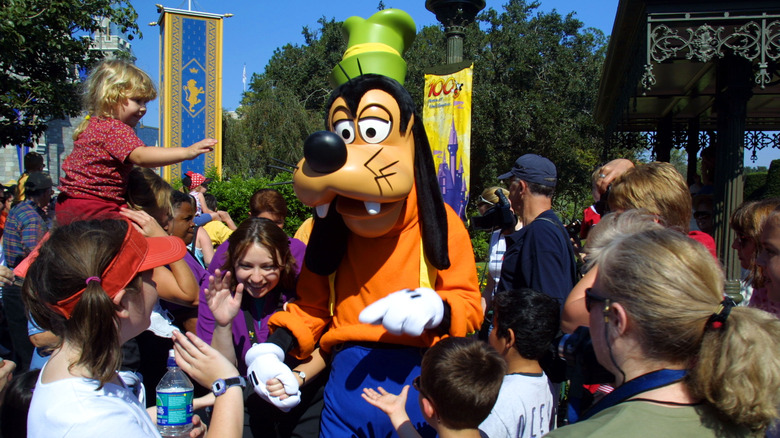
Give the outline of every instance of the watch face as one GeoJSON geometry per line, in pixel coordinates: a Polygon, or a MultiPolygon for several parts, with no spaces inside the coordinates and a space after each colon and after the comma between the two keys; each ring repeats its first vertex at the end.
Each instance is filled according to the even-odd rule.
{"type": "Polygon", "coordinates": [[[212,385],[212,389],[213,393],[217,396],[220,395],[226,391],[226,387],[225,382],[223,379],[217,379],[212,385]]]}

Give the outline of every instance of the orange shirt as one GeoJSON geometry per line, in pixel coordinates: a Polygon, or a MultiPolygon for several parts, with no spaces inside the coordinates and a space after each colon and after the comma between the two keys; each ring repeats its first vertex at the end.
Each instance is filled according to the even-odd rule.
{"type": "MultiPolygon", "coordinates": [[[[288,305],[287,311],[275,313],[269,321],[270,328],[284,327],[290,330],[297,339],[299,347],[293,354],[302,359],[310,355],[319,339],[321,349],[327,352],[335,345],[350,341],[358,342],[365,341],[425,347],[431,346],[442,338],[436,330],[427,330],[419,337],[391,335],[382,325],[370,325],[359,323],[358,316],[366,306],[394,292],[407,288],[413,289],[420,286],[420,268],[421,238],[416,205],[416,196],[413,189],[398,223],[387,235],[376,238],[366,238],[350,233],[347,252],[336,273],[334,314],[331,318],[328,307],[330,292],[328,277],[314,274],[304,266],[297,284],[298,300],[288,305]]],[[[434,288],[451,310],[450,336],[462,336],[478,330],[483,318],[475,263],[471,244],[467,230],[452,209],[446,205],[450,268],[437,272],[434,288]]]]}

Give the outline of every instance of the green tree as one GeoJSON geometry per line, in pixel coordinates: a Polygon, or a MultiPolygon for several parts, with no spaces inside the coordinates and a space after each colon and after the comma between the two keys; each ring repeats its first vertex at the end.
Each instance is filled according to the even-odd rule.
{"type": "MultiPolygon", "coordinates": [[[[500,12],[490,8],[479,15],[475,24],[467,27],[463,58],[473,60],[475,64],[472,126],[471,181],[472,192],[477,193],[484,187],[496,183],[496,177],[508,169],[519,155],[531,152],[546,156],[557,165],[559,178],[555,207],[566,219],[580,213],[590,201],[590,173],[601,162],[604,142],[602,130],[593,118],[600,74],[605,55],[607,38],[597,29],[586,29],[571,15],[563,16],[555,12],[540,12],[538,3],[521,0],[510,0],[500,12]]],[[[267,89],[282,90],[291,93],[288,103],[299,102],[292,113],[302,120],[301,106],[319,123],[313,130],[321,129],[325,102],[331,89],[327,77],[345,50],[339,22],[321,18],[319,30],[303,29],[305,44],[288,45],[277,50],[262,74],[253,76],[251,90],[245,96],[242,104],[260,108],[273,98],[267,89]]],[[[441,26],[428,26],[420,30],[413,44],[404,55],[409,69],[405,85],[421,109],[425,69],[445,62],[446,38],[441,26]]],[[[288,128],[292,148],[294,143],[301,145],[306,136],[288,128]]],[[[244,125],[254,136],[267,136],[260,124],[244,125]]]]}
{"type": "Polygon", "coordinates": [[[103,56],[97,51],[89,51],[89,38],[78,38],[78,34],[90,34],[98,30],[102,17],[108,18],[132,39],[138,31],[136,12],[127,0],[0,0],[0,71],[0,144],[32,145],[35,138],[45,131],[47,120],[78,115],[81,106],[78,93],[79,81],[78,69],[91,67],[103,56]]]}

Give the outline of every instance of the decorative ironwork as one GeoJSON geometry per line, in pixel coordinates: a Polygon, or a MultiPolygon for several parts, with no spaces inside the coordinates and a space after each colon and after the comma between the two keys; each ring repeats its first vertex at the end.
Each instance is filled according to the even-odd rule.
{"type": "Polygon", "coordinates": [[[683,58],[700,62],[708,62],[715,58],[724,57],[728,52],[752,61],[758,61],[758,71],[755,77],[755,83],[763,89],[770,82],[775,71],[770,68],[769,62],[780,60],[780,15],[732,16],[727,12],[721,15],[691,17],[691,14],[652,14],[648,15],[647,40],[648,48],[645,69],[641,82],[645,92],[649,91],[656,82],[652,65],[671,59],[679,59],[683,58]],[[670,27],[677,23],[696,22],[703,23],[696,27],[688,27],[681,31],[670,27]],[[715,21],[715,25],[706,23],[715,21]]]}
{"type": "Polygon", "coordinates": [[[752,162],[757,162],[757,151],[762,150],[768,147],[776,149],[780,149],[780,133],[776,132],[769,134],[763,131],[746,131],[744,140],[745,144],[745,149],[751,151],[751,154],[750,158],[752,162]]]}

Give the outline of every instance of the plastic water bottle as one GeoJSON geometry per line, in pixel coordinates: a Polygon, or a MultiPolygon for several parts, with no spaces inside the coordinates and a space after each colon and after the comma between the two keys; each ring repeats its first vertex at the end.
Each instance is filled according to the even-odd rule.
{"type": "Polygon", "coordinates": [[[167,364],[168,370],[161,380],[156,388],[157,426],[162,437],[187,437],[192,427],[194,387],[187,375],[176,364],[174,356],[174,350],[170,349],[167,364]]]}

